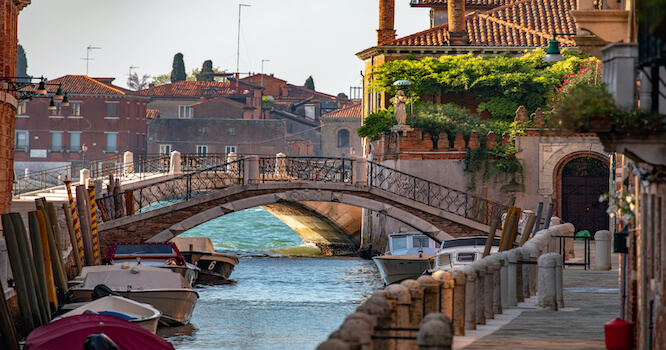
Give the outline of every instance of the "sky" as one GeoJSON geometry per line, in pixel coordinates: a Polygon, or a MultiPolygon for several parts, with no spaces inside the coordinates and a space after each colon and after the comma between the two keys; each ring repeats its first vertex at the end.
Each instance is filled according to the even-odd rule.
{"type": "MultiPolygon", "coordinates": [[[[153,76],[171,73],[174,54],[183,53],[185,66],[188,73],[194,68],[200,69],[205,60],[211,59],[214,67],[231,72],[236,71],[238,54],[240,72],[264,73],[273,75],[295,85],[303,85],[311,74],[317,91],[335,95],[341,92],[348,94],[351,86],[360,87],[363,62],[354,54],[376,45],[376,30],[378,26],[378,0],[244,0],[240,1],[218,0],[34,0],[19,15],[18,38],[26,53],[28,64],[28,74],[53,79],[69,74],[87,74],[92,77],[116,77],[114,84],[125,87],[130,71],[153,76]],[[251,6],[240,7],[240,42],[238,33],[239,21],[239,7],[241,3],[251,6]]],[[[429,28],[428,9],[409,7],[409,0],[396,0],[395,28],[399,38],[429,28]]]]}

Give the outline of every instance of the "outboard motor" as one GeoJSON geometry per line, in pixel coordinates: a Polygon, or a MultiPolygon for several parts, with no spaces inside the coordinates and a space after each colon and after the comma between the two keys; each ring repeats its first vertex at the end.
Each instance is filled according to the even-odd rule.
{"type": "Polygon", "coordinates": [[[118,346],[104,333],[97,334],[92,334],[87,337],[83,344],[85,350],[119,350],[118,346]]]}
{"type": "Polygon", "coordinates": [[[119,296],[119,294],[115,292],[110,288],[107,286],[103,284],[98,284],[100,285],[96,285],[91,295],[92,299],[95,300],[108,296],[112,295],[119,296]]]}

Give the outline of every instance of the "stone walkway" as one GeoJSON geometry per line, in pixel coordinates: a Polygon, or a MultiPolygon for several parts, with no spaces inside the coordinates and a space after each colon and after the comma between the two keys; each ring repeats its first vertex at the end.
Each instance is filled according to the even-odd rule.
{"type": "MultiPolygon", "coordinates": [[[[536,310],[537,297],[534,296],[488,321],[486,325],[477,325],[477,330],[466,332],[465,336],[454,336],[453,348],[469,350],[480,349],[510,349],[514,350],[529,349],[605,349],[604,324],[620,316],[619,272],[618,268],[619,254],[612,254],[613,269],[608,271],[584,270],[582,266],[566,266],[563,272],[564,294],[564,307],[557,311],[536,310]]],[[[583,242],[576,242],[575,247],[576,260],[582,260],[583,252],[583,242]]],[[[594,242],[591,242],[591,264],[594,268],[594,242]]]]}

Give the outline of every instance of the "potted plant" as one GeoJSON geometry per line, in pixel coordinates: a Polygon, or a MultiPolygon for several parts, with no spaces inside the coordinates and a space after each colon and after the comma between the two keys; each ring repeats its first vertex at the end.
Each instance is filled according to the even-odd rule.
{"type": "Polygon", "coordinates": [[[613,131],[614,121],[614,116],[617,110],[612,97],[605,89],[603,85],[593,87],[581,85],[570,90],[568,94],[556,105],[550,113],[549,125],[554,128],[558,128],[570,132],[588,132],[607,133],[613,131]]]}

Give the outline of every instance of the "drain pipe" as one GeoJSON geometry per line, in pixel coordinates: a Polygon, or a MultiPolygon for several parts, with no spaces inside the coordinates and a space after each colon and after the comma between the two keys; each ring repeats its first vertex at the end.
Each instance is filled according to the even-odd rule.
{"type": "Polygon", "coordinates": [[[650,299],[652,300],[649,300],[648,309],[648,318],[649,316],[648,325],[648,344],[647,348],[648,350],[652,350],[652,335],[654,326],[653,319],[653,315],[654,299],[650,299]]]}

